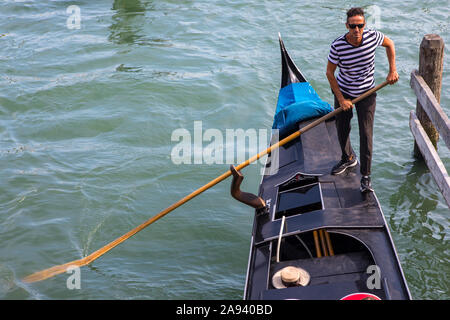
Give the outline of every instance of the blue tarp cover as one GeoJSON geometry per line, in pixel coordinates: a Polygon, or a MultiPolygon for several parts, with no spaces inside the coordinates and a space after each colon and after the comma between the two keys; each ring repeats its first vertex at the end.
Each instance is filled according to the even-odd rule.
{"type": "Polygon", "coordinates": [[[279,133],[280,137],[287,135],[292,131],[298,130],[297,123],[301,121],[325,115],[333,110],[330,104],[322,100],[308,82],[301,82],[297,83],[292,83],[280,89],[278,99],[276,110],[274,118],[273,129],[279,129],[279,133]]]}

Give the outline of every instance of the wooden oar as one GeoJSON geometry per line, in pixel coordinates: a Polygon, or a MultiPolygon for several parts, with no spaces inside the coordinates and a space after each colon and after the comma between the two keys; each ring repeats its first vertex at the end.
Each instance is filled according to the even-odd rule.
{"type": "MultiPolygon", "coordinates": [[[[65,272],[66,272],[68,267],[73,266],[81,267],[89,264],[118,245],[131,237],[151,224],[206,190],[210,188],[229,177],[232,171],[228,171],[191,193],[154,216],[135,228],[108,244],[89,255],[81,259],[72,261],[64,264],[55,266],[32,274],[22,280],[29,283],[43,280],[65,272]]],[[[298,131],[295,132],[261,152],[245,161],[237,166],[235,170],[239,171],[247,166],[251,163],[257,160],[281,146],[295,139],[305,132],[325,121],[333,117],[343,110],[339,108],[316,120],[298,131]]],[[[386,80],[385,82],[366,92],[352,101],[353,104],[363,99],[388,84],[386,80]]]]}

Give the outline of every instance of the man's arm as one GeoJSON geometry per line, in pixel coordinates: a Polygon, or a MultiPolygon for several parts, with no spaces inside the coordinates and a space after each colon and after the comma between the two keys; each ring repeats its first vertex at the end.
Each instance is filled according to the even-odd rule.
{"type": "Polygon", "coordinates": [[[399,76],[396,70],[395,57],[395,49],[394,42],[386,36],[385,36],[383,41],[382,46],[386,48],[386,52],[389,64],[389,71],[388,75],[386,79],[391,85],[398,81],[399,77],[399,76]]]}
{"type": "Polygon", "coordinates": [[[332,90],[344,111],[347,110],[351,109],[353,106],[351,102],[351,100],[345,99],[340,89],[334,74],[337,67],[338,66],[334,64],[329,61],[328,60],[326,75],[330,84],[330,86],[332,90]]]}

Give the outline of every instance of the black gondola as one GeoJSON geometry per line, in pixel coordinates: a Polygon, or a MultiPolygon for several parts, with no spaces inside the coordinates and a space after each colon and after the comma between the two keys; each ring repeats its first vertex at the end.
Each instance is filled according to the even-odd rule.
{"type": "MultiPolygon", "coordinates": [[[[244,299],[285,299],[330,300],[349,299],[412,299],[385,219],[375,193],[361,193],[359,189],[360,180],[359,165],[338,176],[329,175],[332,166],[341,159],[334,119],[322,123],[276,150],[268,157],[265,170],[259,189],[259,197],[263,199],[266,205],[265,209],[257,209],[255,214],[245,288],[244,299]]],[[[305,78],[289,56],[280,37],[282,68],[281,87],[297,82],[306,82],[305,78]]],[[[299,122],[299,128],[303,127],[313,120],[299,122]]]]}

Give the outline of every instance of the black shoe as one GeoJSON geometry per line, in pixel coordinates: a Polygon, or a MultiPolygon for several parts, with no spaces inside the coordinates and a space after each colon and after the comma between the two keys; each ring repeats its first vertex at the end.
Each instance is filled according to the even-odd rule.
{"type": "Polygon", "coordinates": [[[357,160],[355,156],[354,157],[353,155],[352,160],[342,160],[333,167],[331,173],[333,175],[338,175],[343,173],[348,168],[353,167],[357,165],[357,160]]]}
{"type": "Polygon", "coordinates": [[[361,182],[360,191],[363,193],[373,192],[374,191],[372,187],[371,182],[370,176],[364,176],[361,178],[361,182]]]}

